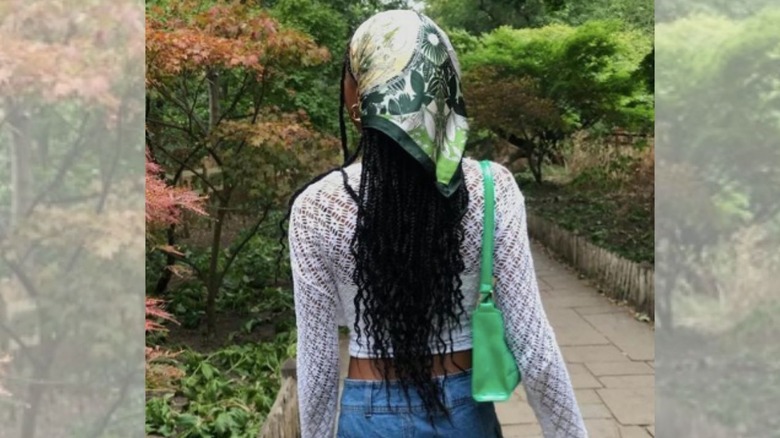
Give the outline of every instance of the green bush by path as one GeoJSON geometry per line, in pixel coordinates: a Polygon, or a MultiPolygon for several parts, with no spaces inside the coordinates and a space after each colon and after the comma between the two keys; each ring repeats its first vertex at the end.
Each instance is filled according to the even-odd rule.
{"type": "Polygon", "coordinates": [[[652,94],[648,92],[645,63],[652,47],[652,39],[642,32],[626,28],[622,23],[615,21],[592,21],[579,26],[551,25],[541,28],[525,29],[499,28],[475,41],[458,33],[456,43],[464,47],[474,47],[461,57],[464,68],[464,91],[476,128],[486,129],[513,146],[525,157],[536,181],[543,181],[542,169],[546,163],[562,164],[563,147],[579,131],[609,132],[617,127],[635,133],[646,133],[652,131],[654,113],[652,94]]]}
{"type": "Polygon", "coordinates": [[[518,181],[530,211],[566,229],[584,237],[594,244],[616,253],[632,261],[654,263],[655,244],[654,225],[654,188],[653,173],[654,169],[653,150],[646,147],[625,145],[621,146],[606,145],[603,141],[574,141],[569,147],[566,154],[567,167],[551,166],[547,168],[550,181],[538,184],[527,171],[518,174],[518,181]]]}
{"type": "Polygon", "coordinates": [[[618,194],[594,191],[586,192],[569,187],[548,183],[541,185],[522,177],[518,181],[525,197],[528,210],[586,238],[596,245],[612,251],[632,261],[654,263],[653,209],[651,203],[631,203],[628,199],[618,194]]]}

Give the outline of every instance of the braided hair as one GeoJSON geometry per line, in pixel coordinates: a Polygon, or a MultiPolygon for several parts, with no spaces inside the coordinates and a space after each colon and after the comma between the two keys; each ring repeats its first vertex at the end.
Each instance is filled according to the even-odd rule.
{"type": "MultiPolygon", "coordinates": [[[[468,192],[464,183],[448,199],[438,191],[434,178],[409,154],[392,139],[378,130],[363,128],[357,151],[350,155],[347,146],[344,113],[344,88],[342,79],[340,122],[344,165],[317,177],[293,195],[284,223],[289,217],[295,198],[309,186],[335,170],[341,170],[345,188],[358,207],[356,230],[349,246],[356,265],[352,278],[357,287],[354,328],[358,337],[367,336],[372,339],[372,357],[391,359],[395,375],[407,400],[412,388],[419,394],[430,420],[438,413],[449,418],[439,380],[431,379],[435,354],[443,361],[452,343],[452,329],[460,326],[460,317],[464,314],[461,274],[465,268],[460,249],[464,239],[463,219],[469,202],[468,192]],[[361,183],[357,190],[349,185],[344,167],[354,162],[362,151],[361,183]],[[358,324],[361,318],[364,325],[362,331],[358,324]]],[[[343,75],[351,73],[347,56],[344,62],[343,75]]],[[[385,382],[389,380],[387,370],[381,369],[385,382]]]]}

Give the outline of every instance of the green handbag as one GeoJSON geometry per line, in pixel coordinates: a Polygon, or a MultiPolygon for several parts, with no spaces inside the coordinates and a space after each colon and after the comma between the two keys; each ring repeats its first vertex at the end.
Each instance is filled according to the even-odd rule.
{"type": "Polygon", "coordinates": [[[505,336],[503,314],[493,303],[493,257],[495,222],[494,214],[495,200],[493,177],[488,160],[481,163],[485,196],[484,225],[482,244],[480,293],[480,301],[472,316],[473,356],[472,383],[472,395],[477,402],[492,402],[508,400],[520,382],[521,378],[515,359],[507,345],[505,336]]]}

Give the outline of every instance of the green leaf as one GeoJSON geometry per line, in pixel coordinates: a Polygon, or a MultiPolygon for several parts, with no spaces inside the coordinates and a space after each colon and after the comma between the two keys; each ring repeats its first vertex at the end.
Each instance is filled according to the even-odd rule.
{"type": "Polygon", "coordinates": [[[201,418],[195,415],[187,413],[183,413],[185,414],[180,414],[176,420],[176,423],[178,426],[190,428],[198,428],[201,422],[201,418]]]}
{"type": "Polygon", "coordinates": [[[236,426],[236,424],[234,420],[231,412],[221,412],[217,417],[214,423],[214,427],[216,431],[221,434],[225,434],[236,426]]]}
{"type": "Polygon", "coordinates": [[[209,364],[209,363],[205,362],[201,364],[201,373],[205,378],[210,380],[214,377],[215,371],[213,367],[209,364]]]}

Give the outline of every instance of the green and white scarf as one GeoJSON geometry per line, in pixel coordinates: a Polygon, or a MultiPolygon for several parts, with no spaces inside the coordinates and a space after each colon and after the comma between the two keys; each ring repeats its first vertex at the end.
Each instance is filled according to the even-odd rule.
{"type": "Polygon", "coordinates": [[[377,129],[392,138],[435,176],[439,192],[448,197],[455,192],[463,180],[461,164],[468,132],[468,124],[460,80],[460,66],[448,37],[431,19],[414,11],[395,10],[380,13],[367,20],[357,29],[350,43],[349,54],[352,72],[357,81],[360,98],[360,116],[363,127],[377,129]]]}

